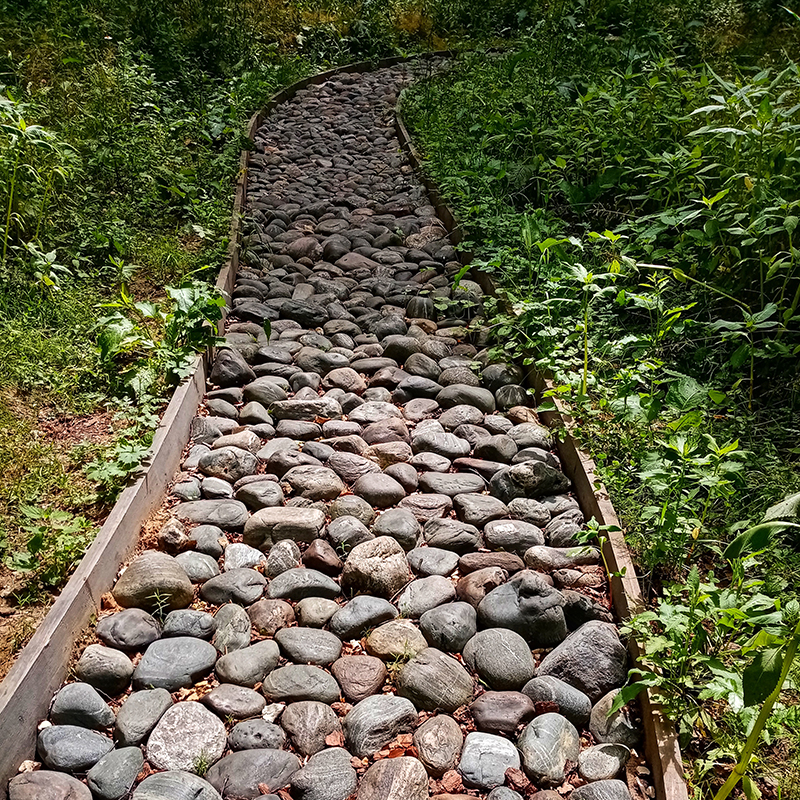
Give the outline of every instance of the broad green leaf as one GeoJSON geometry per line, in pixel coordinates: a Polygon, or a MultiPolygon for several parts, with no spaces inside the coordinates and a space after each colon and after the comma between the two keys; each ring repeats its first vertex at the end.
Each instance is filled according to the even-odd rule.
{"type": "Polygon", "coordinates": [[[744,688],[744,700],[746,706],[761,705],[777,687],[783,665],[783,648],[775,647],[758,652],[752,662],[745,668],[742,679],[744,688]]]}
{"type": "Polygon", "coordinates": [[[695,379],[690,376],[683,375],[671,383],[666,396],[666,404],[675,410],[684,412],[691,410],[701,404],[705,397],[706,393],[704,389],[695,379]]]}
{"type": "Polygon", "coordinates": [[[778,503],[768,508],[764,516],[764,521],[779,520],[795,520],[800,518],[800,491],[798,493],[788,496],[778,503]]]}

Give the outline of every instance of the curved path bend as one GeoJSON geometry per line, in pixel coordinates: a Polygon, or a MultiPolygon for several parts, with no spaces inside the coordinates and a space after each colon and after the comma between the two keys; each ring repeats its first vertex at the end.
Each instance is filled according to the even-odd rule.
{"type": "Polygon", "coordinates": [[[160,527],[123,571],[112,592],[117,606],[102,617],[38,734],[40,770],[20,773],[9,785],[10,800],[212,800],[290,795],[301,800],[419,800],[433,796],[520,800],[521,795],[578,800],[630,800],[624,774],[637,774],[639,730],[627,714],[607,715],[610,699],[626,677],[626,653],[608,610],[607,584],[594,549],[574,546],[584,521],[545,430],[529,407],[518,368],[490,362],[482,334],[467,339],[460,312],[481,297],[478,285],[464,280],[453,298],[455,253],[393,134],[393,109],[412,68],[401,66],[360,74],[343,74],[304,90],[274,111],[257,133],[249,180],[242,256],[227,331],[228,348],[218,351],[205,400],[160,527]]]}

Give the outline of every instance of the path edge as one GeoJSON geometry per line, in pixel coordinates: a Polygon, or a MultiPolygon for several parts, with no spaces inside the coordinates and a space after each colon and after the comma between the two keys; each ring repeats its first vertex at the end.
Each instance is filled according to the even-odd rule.
{"type": "MultiPolygon", "coordinates": [[[[549,427],[564,434],[555,441],[564,473],[571,479],[581,509],[587,519],[593,517],[602,525],[612,526],[618,530],[608,532],[603,554],[612,575],[610,581],[613,604],[619,620],[624,620],[646,609],[642,591],[631,555],[608,491],[598,475],[594,461],[580,448],[571,433],[574,422],[557,393],[547,399],[553,402],[556,410],[539,412],[540,419],[549,427]]],[[[639,698],[645,732],[645,753],[653,771],[657,800],[689,800],[680,748],[674,725],[664,715],[661,707],[648,688],[639,698]]],[[[424,185],[439,218],[444,223],[453,246],[465,240],[463,230],[456,216],[446,203],[439,186],[425,171],[423,158],[416,146],[402,117],[402,93],[395,108],[395,126],[399,142],[418,176],[424,185]]],[[[537,405],[541,403],[544,392],[555,387],[547,375],[531,367],[523,368],[527,385],[534,389],[537,405]]],[[[473,269],[470,274],[486,294],[497,296],[497,286],[491,275],[478,269],[473,269]]],[[[631,638],[628,642],[629,653],[635,661],[642,651],[638,642],[631,638]]],[[[464,250],[459,252],[459,259],[465,267],[473,260],[474,253],[464,250]]]]}
{"type": "MultiPolygon", "coordinates": [[[[138,541],[142,526],[162,502],[167,489],[180,465],[182,452],[189,440],[191,424],[204,394],[210,356],[210,352],[197,356],[190,376],[175,390],[160,421],[142,474],[134,483],[123,490],[103,525],[75,571],[0,684],[0,734],[4,738],[0,752],[0,800],[8,799],[8,783],[25,759],[35,759],[37,730],[40,721],[46,719],[53,696],[68,676],[73,648],[88,624],[100,612],[102,596],[111,589],[120,567],[131,553],[138,541]]],[[[306,87],[322,83],[339,74],[370,71],[420,59],[451,56],[454,52],[445,50],[352,63],[307,76],[281,89],[271,97],[265,106],[251,117],[246,127],[246,134],[250,142],[271,111],[306,87]]],[[[239,263],[239,249],[251,150],[243,149],[240,155],[226,259],[215,284],[228,301],[218,328],[222,333],[239,263]]]]}

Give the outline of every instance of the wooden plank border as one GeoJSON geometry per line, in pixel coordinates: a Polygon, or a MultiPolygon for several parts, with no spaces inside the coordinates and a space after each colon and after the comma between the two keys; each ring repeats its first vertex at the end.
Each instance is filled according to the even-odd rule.
{"type": "MultiPolygon", "coordinates": [[[[540,417],[548,427],[564,430],[563,439],[557,440],[557,448],[564,472],[572,481],[580,507],[587,519],[593,517],[602,525],[621,527],[608,492],[598,477],[593,460],[579,448],[571,432],[575,422],[559,399],[554,397],[555,411],[541,412],[540,417]]],[[[645,732],[645,752],[651,767],[658,800],[688,800],[688,790],[685,782],[682,759],[674,724],[665,717],[661,708],[648,689],[639,698],[645,732]]],[[[612,600],[618,617],[623,621],[645,609],[644,599],[634,565],[622,531],[608,532],[603,554],[612,575],[610,581],[612,600]]],[[[413,167],[424,183],[438,216],[446,226],[451,243],[456,245],[464,241],[464,233],[453,212],[447,205],[438,186],[425,171],[422,156],[416,148],[402,117],[402,96],[396,109],[396,129],[399,141],[413,167]]],[[[541,404],[544,391],[554,387],[548,377],[533,369],[526,369],[525,373],[528,386],[534,389],[536,403],[541,404]]],[[[487,294],[496,295],[496,285],[490,275],[479,270],[472,270],[471,275],[487,294]]],[[[641,652],[637,642],[631,638],[628,643],[631,656],[635,660],[641,652]]],[[[472,261],[473,253],[462,251],[458,254],[462,264],[467,265],[472,261]]]]}
{"type": "MultiPolygon", "coordinates": [[[[111,589],[120,566],[128,557],[137,543],[142,526],[162,501],[166,490],[179,467],[182,451],[189,439],[191,422],[204,395],[207,371],[211,353],[198,357],[190,377],[176,389],[161,419],[143,474],[122,492],[101,529],[79,565],[0,685],[0,735],[4,744],[0,752],[0,800],[7,800],[7,782],[16,774],[20,763],[35,756],[38,722],[46,718],[53,695],[65,680],[74,645],[90,620],[99,613],[101,596],[111,589]]],[[[247,126],[247,134],[251,141],[270,111],[306,87],[322,83],[339,74],[369,71],[419,59],[453,55],[451,51],[437,51],[404,57],[393,57],[374,62],[358,62],[308,76],[282,89],[272,96],[264,108],[252,116],[247,126]]],[[[229,300],[238,270],[242,218],[245,207],[250,150],[242,150],[236,182],[226,261],[215,285],[229,300]]],[[[217,328],[223,332],[225,315],[217,328]]]]}

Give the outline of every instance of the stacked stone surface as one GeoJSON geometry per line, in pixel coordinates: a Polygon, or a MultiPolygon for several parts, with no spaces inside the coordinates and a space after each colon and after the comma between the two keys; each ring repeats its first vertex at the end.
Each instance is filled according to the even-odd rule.
{"type": "Polygon", "coordinates": [[[120,609],[99,619],[96,642],[82,652],[73,681],[58,692],[38,743],[42,772],[20,774],[10,784],[10,800],[33,797],[171,800],[273,796],[284,788],[303,800],[422,798],[447,792],[437,781],[450,773],[471,793],[511,798],[505,771],[521,769],[538,789],[555,788],[569,775],[625,799],[627,790],[619,778],[640,731],[626,712],[607,717],[614,691],[626,678],[626,654],[599,590],[561,589],[555,573],[567,570],[602,581],[598,552],[577,543],[583,520],[545,428],[538,424],[516,366],[492,362],[485,334],[467,334],[465,325],[481,300],[481,288],[465,278],[455,292],[456,253],[399,148],[392,126],[393,108],[413,69],[398,67],[338,77],[303,90],[273,112],[257,133],[248,184],[242,256],[223,348],[216,353],[203,413],[197,417],[157,550],[140,553],[125,569],[112,591],[120,609]],[[402,757],[381,758],[399,746],[402,757]]]}

